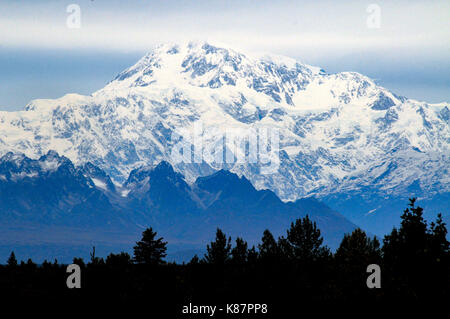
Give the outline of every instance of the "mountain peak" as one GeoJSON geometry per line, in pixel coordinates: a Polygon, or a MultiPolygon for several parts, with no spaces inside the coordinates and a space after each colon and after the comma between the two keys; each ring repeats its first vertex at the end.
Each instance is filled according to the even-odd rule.
{"type": "Polygon", "coordinates": [[[49,150],[46,154],[40,157],[39,160],[40,165],[43,170],[52,171],[56,170],[60,167],[64,165],[64,166],[73,167],[73,163],[68,158],[64,156],[60,156],[57,152],[53,150],[49,150]]]}
{"type": "MultiPolygon", "coordinates": [[[[294,200],[300,197],[357,189],[372,185],[382,191],[406,194],[408,186],[418,179],[424,192],[444,192],[449,190],[445,172],[449,162],[449,117],[448,104],[433,105],[401,97],[378,85],[370,78],[354,72],[327,74],[320,69],[303,64],[293,59],[271,55],[260,56],[241,52],[225,46],[203,41],[196,41],[179,44],[166,44],[158,46],[100,90],[89,96],[71,94],[58,99],[32,101],[25,112],[0,112],[0,155],[9,151],[20,152],[35,159],[53,148],[77,165],[92,161],[118,182],[124,182],[127,176],[138,181],[149,178],[149,169],[136,169],[144,165],[166,161],[191,182],[221,168],[225,168],[245,177],[259,189],[271,189],[284,200],[294,200]],[[216,144],[231,132],[244,137],[253,132],[269,131],[278,133],[279,168],[272,174],[261,174],[262,163],[222,163],[209,154],[199,162],[180,163],[171,156],[181,140],[191,143],[190,136],[201,141],[205,149],[216,149],[216,144]]],[[[230,159],[246,153],[244,143],[237,149],[230,146],[230,159]]],[[[54,154],[47,154],[47,158],[57,160],[54,154]]],[[[166,173],[176,174],[167,167],[166,173]]]]}
{"type": "Polygon", "coordinates": [[[202,189],[206,189],[210,191],[217,191],[222,190],[223,192],[237,194],[241,193],[250,194],[254,194],[256,191],[254,187],[248,180],[245,176],[240,177],[234,173],[223,169],[221,169],[211,175],[204,177],[200,177],[196,180],[195,184],[198,188],[202,189]]]}
{"type": "Polygon", "coordinates": [[[134,88],[140,88],[164,86],[210,88],[216,89],[229,86],[244,88],[261,92],[278,102],[293,103],[291,97],[294,88],[299,89],[316,75],[323,74],[323,70],[303,64],[291,58],[267,54],[261,55],[243,53],[224,45],[217,45],[204,41],[192,41],[179,44],[163,44],[156,47],[142,58],[134,65],[119,74],[103,89],[94,94],[99,95],[106,91],[134,88]]]}
{"type": "Polygon", "coordinates": [[[152,170],[152,172],[157,173],[163,173],[169,175],[175,174],[175,172],[172,166],[169,162],[163,160],[155,166],[152,170]]]}
{"type": "Polygon", "coordinates": [[[0,158],[0,162],[10,162],[19,163],[23,161],[26,157],[23,153],[17,152],[10,152],[12,151],[8,152],[0,158]]]}
{"type": "Polygon", "coordinates": [[[157,180],[160,181],[167,180],[175,183],[180,182],[185,183],[183,176],[175,171],[170,163],[166,161],[162,161],[153,167],[147,166],[140,167],[131,171],[127,180],[124,186],[133,188],[138,185],[142,186],[148,183],[152,183],[157,180]]]}

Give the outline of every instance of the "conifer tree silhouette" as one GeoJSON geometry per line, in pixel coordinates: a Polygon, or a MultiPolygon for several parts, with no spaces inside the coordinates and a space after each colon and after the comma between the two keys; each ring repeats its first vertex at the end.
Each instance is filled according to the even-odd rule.
{"type": "Polygon", "coordinates": [[[277,260],[280,256],[280,250],[278,245],[276,241],[271,232],[267,229],[263,232],[263,236],[261,240],[263,242],[262,243],[258,245],[259,255],[260,258],[264,261],[270,262],[273,261],[277,260]]]}
{"type": "Polygon", "coordinates": [[[336,266],[335,270],[337,274],[337,282],[346,300],[355,300],[367,298],[367,294],[371,292],[366,286],[367,272],[367,266],[373,264],[381,265],[381,254],[380,243],[376,237],[372,238],[368,237],[363,230],[357,228],[350,234],[345,234],[343,239],[335,255],[336,266]]]}
{"type": "Polygon", "coordinates": [[[236,240],[236,246],[232,249],[231,253],[233,262],[236,264],[244,264],[247,262],[248,258],[248,243],[241,238],[239,236],[236,240]]]}
{"type": "Polygon", "coordinates": [[[227,238],[225,234],[223,233],[221,229],[217,228],[215,241],[214,241],[207,245],[207,254],[205,254],[205,262],[216,265],[223,265],[227,263],[230,259],[231,253],[231,237],[227,238]]]}
{"type": "Polygon", "coordinates": [[[142,239],[135,244],[134,249],[134,263],[138,264],[159,265],[164,263],[163,259],[166,257],[167,243],[168,242],[164,242],[162,237],[157,239],[156,240],[157,233],[150,227],[145,230],[142,234],[142,239]]]}
{"type": "Polygon", "coordinates": [[[7,266],[12,267],[10,268],[15,267],[16,267],[18,263],[14,253],[14,251],[12,251],[7,261],[7,266]]]}
{"type": "Polygon", "coordinates": [[[430,229],[423,217],[423,209],[415,205],[416,199],[413,197],[401,217],[402,221],[399,229],[394,228],[390,234],[385,236],[382,250],[383,256],[384,266],[388,274],[388,278],[391,278],[390,285],[394,294],[400,295],[404,298],[423,299],[432,298],[441,295],[445,295],[444,290],[448,293],[450,288],[449,243],[446,239],[447,230],[445,224],[442,220],[442,216],[439,215],[435,223],[431,223],[430,229]]]}
{"type": "Polygon", "coordinates": [[[299,219],[292,223],[290,228],[287,232],[287,238],[281,237],[279,240],[279,245],[283,255],[290,259],[306,262],[314,261],[330,255],[330,251],[326,246],[322,246],[323,240],[321,233],[315,222],[311,221],[307,214],[305,218],[299,219]]]}
{"type": "Polygon", "coordinates": [[[379,263],[381,259],[381,254],[380,243],[376,237],[372,239],[368,237],[364,231],[357,227],[351,234],[345,234],[341,243],[335,254],[336,259],[342,264],[351,265],[365,265],[364,267],[372,263],[379,263]]]}
{"type": "Polygon", "coordinates": [[[131,264],[132,260],[130,255],[129,254],[125,252],[120,252],[122,253],[116,254],[112,253],[107,256],[106,260],[106,264],[109,266],[120,268],[124,268],[131,264]]]}

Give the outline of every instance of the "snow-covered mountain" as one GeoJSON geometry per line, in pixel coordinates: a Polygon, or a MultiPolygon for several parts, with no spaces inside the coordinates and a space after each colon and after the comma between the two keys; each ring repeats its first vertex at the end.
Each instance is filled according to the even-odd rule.
{"type": "MultiPolygon", "coordinates": [[[[409,195],[412,186],[423,197],[450,192],[450,178],[448,170],[450,166],[450,107],[448,103],[430,104],[401,97],[378,85],[366,76],[353,72],[329,74],[319,68],[306,65],[286,57],[249,55],[224,47],[201,42],[192,42],[182,45],[165,44],[157,47],[128,69],[122,72],[102,89],[89,96],[70,94],[54,100],[33,100],[21,112],[0,112],[0,156],[10,152],[19,152],[36,159],[52,149],[79,165],[89,161],[101,168],[117,182],[123,183],[132,170],[147,165],[153,166],[163,160],[168,161],[192,183],[198,176],[208,175],[223,167],[247,178],[259,189],[269,188],[286,201],[312,195],[319,197],[371,189],[382,195],[409,195]],[[189,164],[174,161],[173,151],[183,137],[191,136],[191,140],[201,138],[203,147],[213,149],[218,140],[229,131],[239,132],[252,130],[270,129],[279,132],[279,152],[269,154],[269,160],[274,161],[279,158],[277,169],[269,174],[261,174],[261,164],[244,162],[220,163],[210,156],[189,164]]],[[[245,143],[234,147],[224,143],[236,156],[247,152],[245,143]]]]}

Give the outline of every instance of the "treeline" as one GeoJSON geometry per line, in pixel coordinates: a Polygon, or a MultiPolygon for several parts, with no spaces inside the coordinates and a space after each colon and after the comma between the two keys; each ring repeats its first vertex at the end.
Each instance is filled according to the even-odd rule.
{"type": "Polygon", "coordinates": [[[242,237],[233,240],[217,228],[215,240],[207,245],[205,256],[195,256],[188,264],[165,263],[167,243],[151,227],[144,231],[141,239],[134,247],[133,257],[127,253],[111,254],[104,259],[96,256],[94,249],[87,264],[81,258],[74,258],[73,263],[79,265],[81,270],[81,289],[68,289],[66,285],[66,265],[46,262],[38,266],[30,260],[18,264],[13,252],[5,265],[0,266],[0,287],[3,300],[12,298],[40,300],[44,303],[49,300],[58,300],[67,302],[88,303],[106,301],[108,305],[131,304],[142,304],[151,309],[163,309],[168,317],[180,315],[182,307],[187,304],[264,303],[269,305],[269,313],[296,312],[298,307],[351,304],[376,304],[406,301],[410,303],[443,300],[450,298],[450,252],[446,226],[440,214],[429,226],[423,217],[423,208],[415,206],[415,200],[411,199],[409,204],[402,214],[400,227],[384,237],[382,245],[376,237],[370,238],[360,228],[346,235],[335,253],[325,246],[319,228],[307,216],[292,223],[285,235],[276,239],[269,230],[265,231],[257,247],[250,247],[242,237]],[[374,264],[380,267],[380,288],[369,288],[367,267],[374,264]]]}

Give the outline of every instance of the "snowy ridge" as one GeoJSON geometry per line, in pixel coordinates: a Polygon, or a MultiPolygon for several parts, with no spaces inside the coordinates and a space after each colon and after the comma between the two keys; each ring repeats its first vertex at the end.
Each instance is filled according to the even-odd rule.
{"type": "MultiPolygon", "coordinates": [[[[32,158],[37,158],[52,150],[71,159],[77,166],[89,161],[105,170],[116,181],[123,182],[132,170],[147,165],[153,166],[163,160],[171,161],[170,154],[175,142],[171,138],[173,132],[189,132],[200,121],[207,131],[222,132],[227,128],[276,128],[280,130],[280,168],[275,174],[261,175],[254,164],[227,165],[223,167],[248,178],[258,189],[270,188],[285,200],[291,200],[311,195],[322,196],[335,192],[372,188],[387,194],[407,194],[410,185],[416,185],[424,195],[449,192],[450,142],[449,103],[430,104],[398,96],[363,75],[353,72],[328,74],[319,68],[306,65],[286,57],[248,55],[223,46],[216,46],[203,42],[190,42],[186,44],[167,44],[158,46],[135,64],[121,73],[103,88],[89,96],[70,94],[54,100],[33,100],[21,112],[0,112],[0,156],[10,152],[21,152],[32,158]]],[[[217,167],[207,163],[172,165],[191,181],[197,177],[211,174],[217,167]]],[[[212,136],[203,136],[204,140],[214,143],[212,136]]]]}

